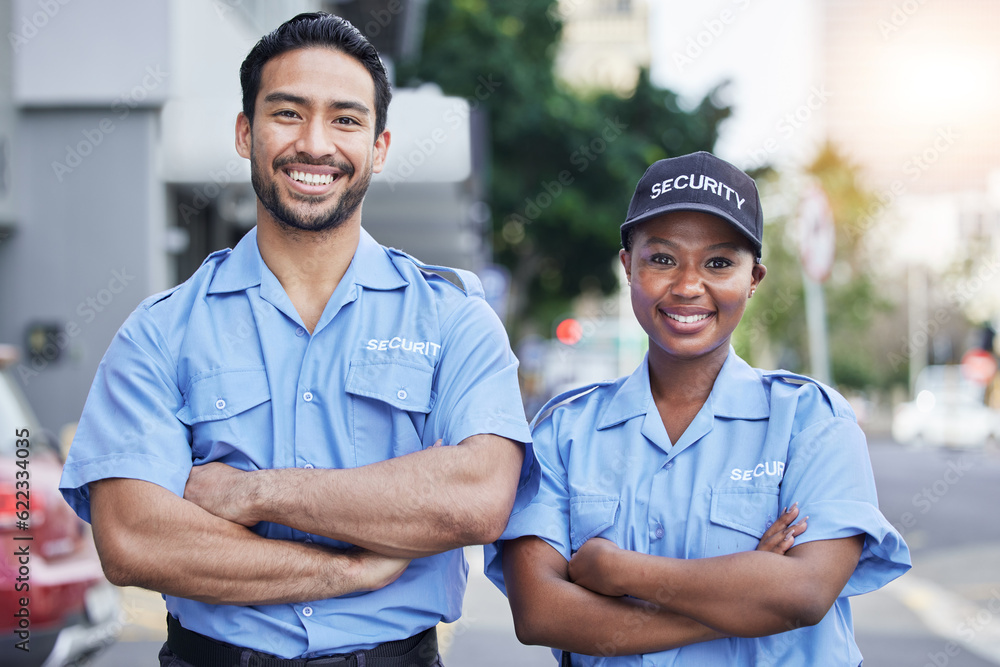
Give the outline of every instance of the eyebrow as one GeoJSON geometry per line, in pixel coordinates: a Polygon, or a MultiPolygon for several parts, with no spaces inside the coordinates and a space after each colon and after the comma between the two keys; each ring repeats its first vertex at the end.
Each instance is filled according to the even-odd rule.
{"type": "MultiPolygon", "coordinates": [[[[705,250],[709,252],[726,249],[737,251],[746,249],[742,244],[734,242],[723,242],[708,246],[705,250]]],[[[647,247],[659,244],[666,245],[672,248],[678,247],[677,244],[665,238],[652,236],[648,238],[643,246],[647,247]]]]}
{"type": "MultiPolygon", "coordinates": [[[[307,98],[289,93],[279,91],[275,91],[265,96],[264,101],[266,103],[284,102],[304,106],[308,106],[310,102],[307,98]]],[[[366,116],[371,116],[371,111],[367,106],[359,102],[343,100],[331,102],[328,106],[329,108],[343,110],[352,110],[366,116]]]]}

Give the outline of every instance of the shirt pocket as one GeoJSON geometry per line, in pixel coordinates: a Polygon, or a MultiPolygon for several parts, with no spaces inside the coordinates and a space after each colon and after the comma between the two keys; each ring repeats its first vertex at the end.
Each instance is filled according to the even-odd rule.
{"type": "Polygon", "coordinates": [[[708,557],[753,550],[758,546],[761,537],[777,517],[779,492],[776,488],[716,488],[711,491],[710,520],[706,533],[706,542],[703,556],[708,557]]]}
{"type": "Polygon", "coordinates": [[[617,544],[617,522],[620,500],[619,496],[601,495],[579,495],[570,497],[570,535],[571,551],[575,552],[588,540],[594,537],[602,537],[617,544]]]}
{"type": "MultiPolygon", "coordinates": [[[[193,455],[196,463],[219,460],[237,452],[252,460],[256,467],[268,466],[270,459],[267,452],[249,451],[243,433],[254,434],[253,443],[270,443],[272,431],[270,408],[271,397],[266,372],[262,366],[253,368],[212,371],[197,376],[191,381],[185,394],[185,404],[176,414],[177,418],[191,429],[193,455]]],[[[240,461],[226,461],[238,465],[240,461]]]]}
{"type": "Polygon", "coordinates": [[[344,387],[351,400],[351,414],[357,465],[362,465],[417,451],[422,448],[424,424],[435,403],[436,395],[433,389],[434,367],[394,362],[374,362],[353,360],[344,387]]]}

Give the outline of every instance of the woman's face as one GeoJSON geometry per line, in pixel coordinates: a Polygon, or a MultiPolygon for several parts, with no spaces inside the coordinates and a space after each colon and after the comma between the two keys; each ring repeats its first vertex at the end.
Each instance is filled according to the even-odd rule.
{"type": "Polygon", "coordinates": [[[731,335],[741,318],[748,298],[766,273],[766,267],[756,263],[750,243],[731,223],[711,214],[693,211],[675,211],[638,224],[633,233],[631,251],[621,250],[620,257],[631,286],[631,298],[634,312],[640,324],[649,336],[651,358],[663,355],[680,360],[691,360],[715,353],[726,356],[731,335]]]}

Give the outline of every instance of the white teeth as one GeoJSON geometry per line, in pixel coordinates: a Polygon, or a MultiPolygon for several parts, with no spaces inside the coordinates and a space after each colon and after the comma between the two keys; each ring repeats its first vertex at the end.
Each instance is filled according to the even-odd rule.
{"type": "Polygon", "coordinates": [[[684,316],[676,315],[669,313],[665,313],[668,317],[682,323],[692,323],[706,319],[709,317],[709,314],[694,315],[688,316],[684,316]]]}
{"type": "Polygon", "coordinates": [[[288,173],[294,180],[311,185],[326,185],[331,183],[335,180],[335,176],[332,174],[317,174],[306,172],[292,170],[288,173]]]}

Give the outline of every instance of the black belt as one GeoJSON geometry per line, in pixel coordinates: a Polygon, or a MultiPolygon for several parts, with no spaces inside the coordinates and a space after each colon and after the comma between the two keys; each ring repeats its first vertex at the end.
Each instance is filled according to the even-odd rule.
{"type": "MultiPolygon", "coordinates": [[[[386,642],[367,650],[307,659],[286,659],[256,651],[252,652],[248,667],[319,667],[325,666],[348,667],[429,667],[434,664],[438,653],[436,631],[433,627],[408,639],[386,642]]],[[[167,647],[178,657],[196,667],[240,667],[242,654],[247,649],[215,640],[182,627],[178,620],[168,613],[167,618],[167,647]]]]}

